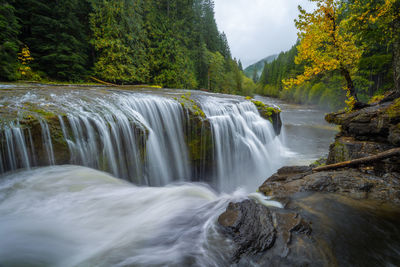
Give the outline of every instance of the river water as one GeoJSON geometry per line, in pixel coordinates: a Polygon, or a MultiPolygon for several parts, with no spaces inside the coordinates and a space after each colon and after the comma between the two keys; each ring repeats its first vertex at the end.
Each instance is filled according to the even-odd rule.
{"type": "Polygon", "coordinates": [[[282,129],[282,142],[289,150],[292,154],[288,157],[286,165],[308,165],[322,157],[326,157],[328,153],[329,145],[334,141],[334,137],[338,131],[338,127],[334,125],[327,123],[324,118],[327,112],[315,106],[303,105],[288,103],[281,100],[267,97],[257,96],[254,99],[267,103],[275,105],[281,108],[282,129]]]}
{"type": "MultiPolygon", "coordinates": [[[[213,134],[215,167],[210,184],[191,182],[187,151],[182,138],[185,116],[178,101],[159,93],[149,92],[109,92],[102,94],[104,89],[80,90],[75,91],[50,89],[46,88],[21,89],[17,94],[0,98],[1,107],[8,105],[20,110],[24,103],[44,103],[44,108],[57,107],[67,114],[67,121],[60,120],[60,125],[72,156],[71,163],[80,165],[56,165],[51,137],[51,130],[45,121],[41,121],[43,144],[49,167],[34,167],[38,159],[33,156],[30,134],[16,122],[1,124],[6,141],[1,153],[3,170],[12,169],[2,175],[0,185],[0,266],[226,266],[229,260],[230,241],[221,236],[215,228],[216,219],[230,201],[238,201],[248,197],[262,182],[280,167],[289,163],[308,164],[326,153],[336,131],[323,122],[323,112],[311,107],[298,107],[267,98],[258,98],[266,103],[280,105],[284,124],[281,136],[275,136],[271,124],[260,117],[254,105],[241,97],[192,92],[210,122],[213,134]],[[137,136],[127,125],[132,122],[148,130],[146,165],[142,167],[136,159],[141,152],[137,146],[137,136]],[[68,123],[72,130],[66,130],[64,122],[68,123]],[[100,155],[108,156],[105,164],[100,155]],[[103,165],[108,173],[99,171],[103,165]],[[99,140],[103,145],[98,147],[99,140]]],[[[264,199],[253,192],[250,196],[272,206],[277,204],[264,199]]],[[[178,96],[188,91],[170,91],[169,94],[178,96]]]]}

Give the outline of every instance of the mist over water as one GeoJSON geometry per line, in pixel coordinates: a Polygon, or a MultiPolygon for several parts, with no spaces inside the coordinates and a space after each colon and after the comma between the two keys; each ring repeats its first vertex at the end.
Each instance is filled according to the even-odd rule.
{"type": "Polygon", "coordinates": [[[254,104],[240,97],[197,92],[192,96],[203,110],[211,128],[212,140],[212,169],[209,173],[193,172],[184,132],[191,127],[189,117],[176,97],[187,91],[159,92],[105,92],[97,87],[87,90],[50,90],[42,87],[40,90],[22,90],[12,96],[0,100],[0,105],[7,103],[19,116],[25,103],[33,103],[48,111],[61,111],[57,118],[62,133],[60,137],[66,142],[70,156],[69,165],[58,166],[52,129],[41,113],[34,114],[39,119],[44,151],[43,158],[37,157],[32,132],[21,126],[20,119],[0,122],[0,134],[5,141],[0,146],[0,266],[224,266],[231,260],[226,258],[232,248],[229,240],[219,235],[215,225],[216,219],[225,209],[228,203],[250,197],[264,204],[282,207],[278,202],[270,203],[254,192],[261,183],[281,166],[299,155],[285,147],[285,134],[276,137],[271,123],[260,116],[254,104]],[[209,183],[195,183],[191,181],[208,181],[209,183]],[[49,167],[36,167],[43,164],[49,167]]]}
{"type": "Polygon", "coordinates": [[[16,173],[4,177],[0,187],[0,263],[5,266],[121,266],[132,265],[139,266],[182,265],[216,266],[228,260],[224,258],[223,251],[229,248],[229,242],[221,237],[214,229],[214,220],[225,209],[228,202],[245,198],[245,192],[237,192],[231,195],[218,194],[205,184],[182,184],[156,188],[140,187],[95,170],[78,166],[54,166],[16,173]]]}
{"type": "MultiPolygon", "coordinates": [[[[20,125],[20,119],[0,123],[0,135],[5,142],[0,143],[0,172],[14,171],[20,168],[59,164],[54,146],[54,124],[61,129],[57,134],[58,142],[66,142],[70,158],[67,163],[102,170],[139,185],[161,186],[178,181],[208,181],[217,191],[232,192],[238,187],[246,187],[249,191],[253,191],[282,164],[288,151],[281,143],[280,138],[276,136],[271,123],[260,116],[256,107],[252,102],[239,97],[202,93],[193,93],[197,103],[204,111],[206,116],[205,121],[211,125],[212,145],[210,158],[203,160],[198,168],[205,169],[205,165],[211,166],[207,173],[195,173],[189,155],[187,142],[191,141],[187,133],[192,123],[178,99],[167,93],[119,91],[106,92],[98,88],[87,90],[53,90],[46,88],[37,90],[22,91],[0,100],[0,104],[7,103],[9,109],[13,110],[22,117],[26,106],[35,105],[40,108],[37,113],[29,115],[38,119],[40,123],[41,145],[43,153],[38,157],[31,130],[20,125]],[[47,113],[59,115],[50,125],[46,118],[47,113]],[[209,165],[205,160],[212,161],[209,165]]],[[[187,91],[174,91],[180,96],[187,91]]],[[[204,146],[203,139],[196,146],[204,146]]]]}
{"type": "Polygon", "coordinates": [[[276,136],[271,123],[265,119],[261,118],[254,104],[248,101],[240,101],[209,96],[202,99],[201,105],[207,117],[210,120],[214,139],[214,151],[216,166],[214,173],[214,178],[219,188],[225,190],[232,190],[239,185],[244,186],[249,190],[256,188],[280,166],[285,156],[286,148],[282,146],[280,139],[276,136]]]}

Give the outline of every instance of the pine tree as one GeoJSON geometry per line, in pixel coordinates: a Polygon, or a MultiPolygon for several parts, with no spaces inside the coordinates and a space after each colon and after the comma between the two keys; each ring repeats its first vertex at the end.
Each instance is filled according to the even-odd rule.
{"type": "Polygon", "coordinates": [[[238,62],[238,67],[240,71],[243,71],[243,68],[240,58],[238,62]]]}
{"type": "Polygon", "coordinates": [[[19,47],[19,43],[18,36],[20,27],[17,20],[14,7],[10,3],[10,1],[0,0],[0,80],[7,80],[5,81],[15,80],[17,77],[18,63],[17,59],[17,55],[19,47]]]}
{"type": "Polygon", "coordinates": [[[42,71],[52,78],[63,80],[79,80],[85,75],[88,64],[88,58],[89,50],[87,26],[87,16],[83,15],[88,7],[87,1],[71,0],[66,0],[61,4],[52,1],[36,0],[15,0],[16,4],[18,16],[23,26],[22,30],[21,39],[30,49],[35,60],[33,64],[34,69],[42,71]]]}
{"type": "Polygon", "coordinates": [[[93,11],[90,15],[90,25],[92,32],[92,37],[91,42],[95,50],[94,74],[102,79],[113,82],[128,83],[143,83],[148,80],[149,72],[148,60],[145,48],[147,41],[143,27],[142,14],[143,10],[142,1],[132,1],[118,0],[114,1],[102,0],[95,0],[93,3],[93,11]]]}
{"type": "Polygon", "coordinates": [[[253,75],[252,74],[252,79],[254,83],[257,83],[259,78],[258,75],[257,70],[258,69],[254,68],[253,75]]]}

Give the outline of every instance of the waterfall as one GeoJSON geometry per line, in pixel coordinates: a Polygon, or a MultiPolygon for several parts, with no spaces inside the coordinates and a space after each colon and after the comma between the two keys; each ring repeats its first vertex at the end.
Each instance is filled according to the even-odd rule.
{"type": "Polygon", "coordinates": [[[172,182],[195,181],[207,181],[220,191],[234,191],[237,186],[245,184],[253,189],[274,171],[280,158],[281,145],[273,130],[271,123],[260,117],[256,107],[252,102],[236,98],[217,97],[207,94],[198,94],[193,97],[205,112],[206,117],[194,116],[187,107],[172,95],[160,95],[120,90],[105,91],[97,87],[90,90],[32,90],[5,100],[10,103],[8,109],[15,111],[16,119],[0,122],[0,173],[37,166],[68,164],[80,165],[106,171],[116,176],[141,185],[162,186],[172,182]]]}
{"type": "Polygon", "coordinates": [[[214,140],[214,158],[216,165],[214,172],[214,180],[218,188],[225,190],[232,191],[239,185],[246,185],[251,188],[255,188],[259,185],[276,170],[282,160],[281,156],[283,147],[278,139],[275,135],[272,124],[261,117],[255,105],[249,101],[241,101],[217,97],[206,96],[202,98],[201,105],[207,117],[211,122],[214,140]]]}
{"type": "Polygon", "coordinates": [[[28,155],[28,150],[25,142],[25,138],[23,129],[17,125],[11,123],[0,132],[0,136],[1,140],[4,140],[1,146],[0,155],[0,173],[4,172],[8,169],[14,170],[18,168],[25,168],[29,169],[31,166],[31,161],[28,155]]]}
{"type": "MultiPolygon", "coordinates": [[[[190,166],[186,147],[184,142],[183,129],[184,114],[181,105],[176,101],[168,98],[145,94],[119,93],[103,94],[80,92],[64,92],[60,94],[50,94],[48,99],[44,100],[40,92],[36,93],[30,92],[12,101],[20,113],[21,103],[27,102],[43,106],[47,113],[53,107],[57,107],[58,116],[56,126],[60,128],[61,137],[66,144],[70,157],[66,163],[81,165],[107,171],[118,177],[126,179],[139,184],[157,185],[164,185],[173,181],[188,181],[190,177],[190,166]]],[[[38,156],[47,158],[29,158],[28,154],[34,154],[34,146],[31,135],[17,123],[3,123],[1,133],[5,142],[0,144],[1,158],[0,172],[22,168],[27,168],[37,165],[53,165],[58,163],[52,138],[50,123],[39,113],[32,115],[38,118],[41,137],[41,145],[45,153],[38,156]]]]}

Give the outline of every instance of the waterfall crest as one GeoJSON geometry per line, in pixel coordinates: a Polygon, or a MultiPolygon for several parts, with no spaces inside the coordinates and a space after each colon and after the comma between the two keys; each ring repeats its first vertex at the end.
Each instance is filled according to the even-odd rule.
{"type": "Polygon", "coordinates": [[[97,88],[89,90],[32,90],[28,92],[22,91],[19,95],[0,100],[0,105],[8,104],[8,109],[14,112],[16,119],[4,120],[0,123],[0,174],[22,168],[28,169],[37,166],[68,164],[80,165],[106,171],[116,176],[141,185],[162,186],[172,182],[193,181],[208,181],[221,191],[233,191],[238,185],[249,184],[248,180],[255,186],[272,172],[279,161],[281,146],[270,122],[260,117],[257,108],[252,102],[237,98],[217,97],[211,94],[198,94],[193,97],[205,113],[203,117],[192,111],[172,95],[114,90],[107,91],[97,88]]]}

